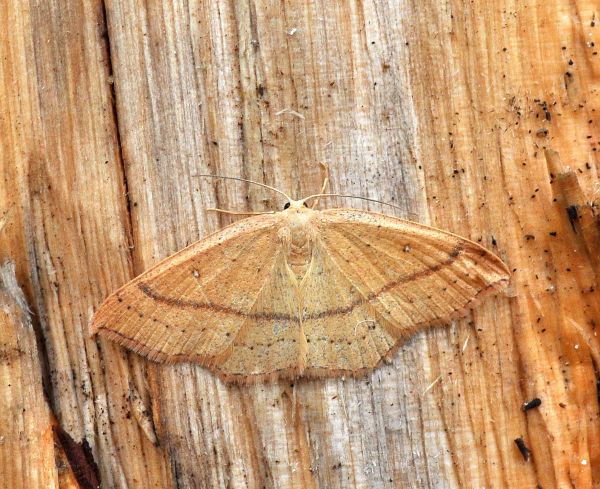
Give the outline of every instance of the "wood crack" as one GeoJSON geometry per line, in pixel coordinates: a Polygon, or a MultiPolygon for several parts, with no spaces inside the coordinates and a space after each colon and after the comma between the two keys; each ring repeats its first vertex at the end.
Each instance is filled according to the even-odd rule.
{"type": "Polygon", "coordinates": [[[103,27],[102,36],[106,51],[106,61],[107,77],[110,94],[109,100],[114,128],[115,141],[117,152],[116,159],[125,198],[126,210],[125,233],[127,244],[127,253],[129,264],[131,270],[135,269],[135,263],[133,251],[135,247],[133,232],[132,205],[129,188],[126,165],[121,137],[121,133],[118,115],[117,96],[113,69],[110,36],[105,0],[100,1],[101,13],[101,17],[100,21],[103,27]]]}

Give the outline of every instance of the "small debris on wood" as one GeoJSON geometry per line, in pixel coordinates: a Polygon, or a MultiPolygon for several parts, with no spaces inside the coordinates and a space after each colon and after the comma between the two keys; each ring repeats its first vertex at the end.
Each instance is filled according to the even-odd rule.
{"type": "Polygon", "coordinates": [[[577,233],[575,225],[575,223],[578,219],[578,206],[576,205],[571,205],[567,207],[567,214],[574,233],[577,233]]]}
{"type": "Polygon", "coordinates": [[[518,448],[525,461],[528,461],[530,457],[531,451],[525,444],[525,443],[522,437],[518,437],[514,441],[518,448]]]}
{"type": "Polygon", "coordinates": [[[148,409],[139,393],[133,384],[130,384],[129,389],[130,389],[129,396],[130,404],[135,418],[143,432],[151,443],[155,446],[159,446],[158,438],[156,434],[150,410],[148,409]]]}
{"type": "Polygon", "coordinates": [[[540,398],[535,398],[523,404],[522,409],[525,412],[531,409],[532,409],[536,408],[540,406],[542,402],[540,398]]]}
{"type": "Polygon", "coordinates": [[[541,128],[536,131],[536,136],[540,138],[543,138],[547,136],[549,132],[547,128],[541,128]]]}
{"type": "Polygon", "coordinates": [[[565,71],[564,78],[565,88],[567,88],[567,90],[572,83],[573,83],[574,79],[573,75],[571,72],[567,71],[566,73],[565,71]]]}
{"type": "Polygon", "coordinates": [[[434,387],[441,379],[441,375],[440,375],[423,391],[422,395],[424,395],[434,387]]]}
{"type": "Polygon", "coordinates": [[[544,116],[547,121],[551,121],[552,117],[550,112],[548,108],[548,105],[546,101],[538,101],[538,104],[544,113],[544,116]]]}
{"type": "Polygon", "coordinates": [[[279,116],[287,113],[300,119],[305,119],[304,115],[290,108],[285,108],[275,113],[275,116],[279,116]]]}

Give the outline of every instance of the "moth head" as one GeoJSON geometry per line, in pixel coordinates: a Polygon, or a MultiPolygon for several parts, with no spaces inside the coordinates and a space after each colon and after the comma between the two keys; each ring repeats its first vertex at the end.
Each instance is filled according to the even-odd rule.
{"type": "Polygon", "coordinates": [[[302,200],[291,200],[286,203],[283,208],[284,210],[291,209],[299,209],[304,208],[302,207],[308,208],[308,206],[305,201],[304,199],[302,200]]]}

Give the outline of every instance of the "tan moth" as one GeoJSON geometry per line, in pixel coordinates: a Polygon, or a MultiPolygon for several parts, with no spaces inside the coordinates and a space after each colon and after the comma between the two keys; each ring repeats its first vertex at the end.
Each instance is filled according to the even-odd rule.
{"type": "Polygon", "coordinates": [[[159,362],[196,362],[214,372],[224,380],[245,383],[264,379],[355,375],[370,371],[395,352],[405,339],[415,332],[464,314],[486,293],[500,289],[509,280],[509,270],[500,259],[476,243],[447,232],[387,215],[348,208],[319,210],[307,206],[306,201],[330,194],[319,194],[298,200],[289,199],[283,211],[256,215],[236,222],[202,239],[156,265],[127,284],[106,299],[93,317],[92,332],[102,334],[133,351],[159,362]]]}

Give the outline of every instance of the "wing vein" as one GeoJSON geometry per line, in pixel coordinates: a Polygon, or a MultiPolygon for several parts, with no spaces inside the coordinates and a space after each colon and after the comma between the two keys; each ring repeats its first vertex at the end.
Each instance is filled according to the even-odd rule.
{"type": "MultiPolygon", "coordinates": [[[[387,309],[387,307],[381,300],[381,294],[386,291],[397,290],[400,283],[407,283],[416,289],[421,297],[429,299],[430,294],[423,288],[418,279],[419,275],[429,276],[446,269],[455,262],[462,249],[459,243],[450,253],[446,252],[448,256],[445,261],[437,260],[433,264],[429,264],[413,253],[411,255],[423,266],[422,270],[406,274],[398,279],[391,281],[373,294],[380,304],[387,309]]],[[[331,230],[351,244],[351,242],[346,235],[350,235],[353,238],[371,247],[378,252],[383,254],[395,262],[400,262],[409,265],[413,265],[410,261],[393,256],[364,239],[359,235],[349,231],[331,230]]],[[[434,312],[435,318],[428,318],[416,304],[414,308],[424,320],[431,320],[444,317],[447,313],[436,301],[430,301],[436,306],[437,312],[434,312]]],[[[362,258],[372,263],[364,253],[362,258]]],[[[400,305],[402,301],[396,300],[396,304],[400,305]]],[[[433,247],[436,251],[440,249],[433,247]]]]}
{"type": "MultiPolygon", "coordinates": [[[[375,291],[365,283],[363,283],[372,293],[366,295],[360,288],[356,287],[351,279],[335,259],[329,247],[321,239],[319,241],[324,250],[328,250],[326,254],[331,262],[341,274],[357,291],[364,301],[363,303],[367,305],[371,313],[380,320],[391,324],[394,328],[398,328],[390,322],[391,321],[382,316],[371,303],[370,296],[372,295],[377,298],[378,293],[375,291]]],[[[351,303],[349,311],[351,311],[361,303],[351,303]]]]}
{"type": "MultiPolygon", "coordinates": [[[[241,335],[244,328],[248,323],[249,320],[253,320],[256,318],[252,315],[248,315],[242,322],[236,333],[234,334],[231,342],[227,345],[226,349],[222,353],[218,355],[219,362],[222,363],[226,362],[231,356],[233,353],[234,347],[236,342],[241,335]]],[[[260,288],[253,302],[251,307],[249,308],[249,312],[253,311],[256,304],[264,288],[269,284],[269,280],[265,280],[263,284],[260,288]]],[[[269,277],[279,262],[279,253],[277,253],[273,262],[271,266],[269,277]]]]}

